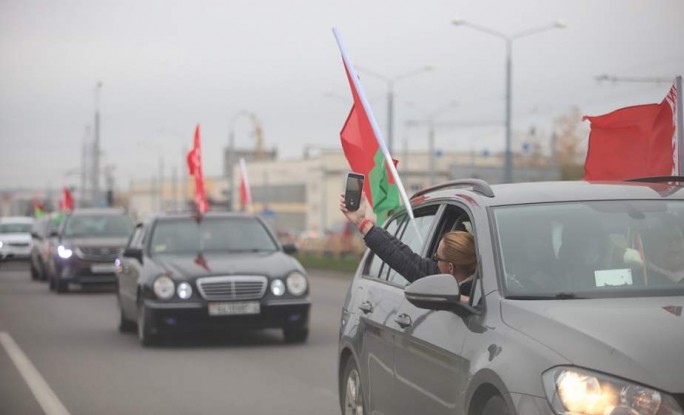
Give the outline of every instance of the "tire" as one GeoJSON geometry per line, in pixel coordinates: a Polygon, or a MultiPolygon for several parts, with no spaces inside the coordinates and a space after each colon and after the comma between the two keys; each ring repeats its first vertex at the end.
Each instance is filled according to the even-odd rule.
{"type": "Polygon", "coordinates": [[[149,317],[147,309],[143,304],[139,304],[138,308],[137,329],[138,337],[142,346],[145,347],[155,346],[159,343],[159,339],[158,335],[152,333],[149,323],[149,317]]]}
{"type": "Polygon", "coordinates": [[[481,415],[507,415],[510,413],[506,404],[502,397],[499,395],[492,395],[486,402],[482,410],[481,415]]]}
{"type": "Polygon", "coordinates": [[[54,281],[55,289],[58,294],[62,294],[70,292],[69,291],[69,285],[68,281],[63,281],[58,279],[54,281]]]}
{"type": "Polygon", "coordinates": [[[353,358],[349,358],[345,366],[340,390],[341,394],[341,411],[342,415],[362,415],[366,414],[365,399],[361,382],[361,378],[357,367],[354,362],[353,358]]]}
{"type": "Polygon", "coordinates": [[[285,342],[290,344],[297,343],[301,343],[305,342],[308,338],[309,331],[308,328],[290,328],[288,329],[283,329],[283,333],[285,342]]]}

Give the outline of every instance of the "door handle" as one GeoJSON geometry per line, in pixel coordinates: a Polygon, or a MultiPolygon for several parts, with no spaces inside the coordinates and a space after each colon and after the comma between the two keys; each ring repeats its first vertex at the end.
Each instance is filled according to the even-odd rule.
{"type": "Polygon", "coordinates": [[[394,320],[401,328],[405,328],[410,326],[412,323],[411,317],[407,314],[399,314],[394,320]]]}
{"type": "Polygon", "coordinates": [[[368,301],[366,301],[361,304],[360,304],[358,308],[365,314],[371,313],[373,310],[373,305],[368,301]]]}

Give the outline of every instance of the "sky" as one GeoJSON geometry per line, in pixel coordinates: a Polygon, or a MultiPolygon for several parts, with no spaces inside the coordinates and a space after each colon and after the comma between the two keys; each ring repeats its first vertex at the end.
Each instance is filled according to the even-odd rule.
{"type": "Polygon", "coordinates": [[[267,149],[276,148],[281,159],[301,158],[305,146],[340,150],[339,133],[351,106],[351,94],[331,28],[339,29],[382,131],[386,135],[388,81],[372,76],[371,72],[392,79],[416,72],[395,82],[394,152],[427,150],[426,127],[406,124],[433,114],[437,124],[436,147],[442,151],[495,152],[504,149],[505,43],[501,38],[452,22],[455,17],[509,36],[560,21],[566,26],[513,41],[512,112],[513,131],[529,131],[533,126],[540,137],[549,137],[555,119],[577,107],[582,114],[597,115],[627,106],[661,101],[671,86],[664,83],[596,82],[597,75],[671,78],[684,72],[684,3],[680,0],[425,0],[419,1],[373,0],[211,1],[123,0],[0,0],[0,189],[23,188],[44,189],[78,185],[82,143],[92,138],[97,82],[102,82],[100,94],[102,164],[111,168],[117,189],[127,189],[131,181],[158,175],[161,159],[165,175],[184,167],[182,156],[191,144],[195,124],[201,124],[205,176],[222,175],[222,153],[232,129],[238,148],[254,148],[249,118],[239,115],[248,110],[260,120],[267,149]],[[484,124],[477,128],[463,126],[473,123],[484,124]]]}

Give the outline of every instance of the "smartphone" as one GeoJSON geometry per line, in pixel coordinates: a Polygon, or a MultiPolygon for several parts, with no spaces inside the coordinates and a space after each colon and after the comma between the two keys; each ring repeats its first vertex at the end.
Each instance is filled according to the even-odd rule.
{"type": "Polygon", "coordinates": [[[350,172],[346,174],[345,187],[345,207],[350,211],[355,211],[359,208],[363,191],[365,175],[358,173],[350,172]]]}

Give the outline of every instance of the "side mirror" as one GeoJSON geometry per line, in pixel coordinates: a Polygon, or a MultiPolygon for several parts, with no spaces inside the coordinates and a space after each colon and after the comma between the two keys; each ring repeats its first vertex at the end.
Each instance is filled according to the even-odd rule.
{"type": "Polygon", "coordinates": [[[125,248],[123,252],[123,257],[127,257],[137,259],[142,265],[143,261],[143,254],[142,249],[138,248],[125,248]]]}
{"type": "Polygon", "coordinates": [[[296,245],[294,244],[284,244],[282,245],[284,253],[289,254],[295,254],[298,250],[296,245]]]}
{"type": "Polygon", "coordinates": [[[458,284],[452,275],[446,274],[437,274],[418,279],[407,287],[404,292],[405,298],[412,304],[419,308],[431,310],[443,310],[452,311],[461,316],[471,314],[476,311],[468,305],[460,302],[460,289],[458,284]]]}

